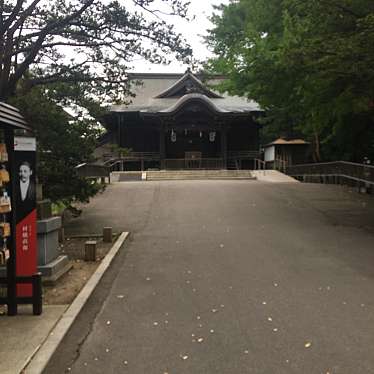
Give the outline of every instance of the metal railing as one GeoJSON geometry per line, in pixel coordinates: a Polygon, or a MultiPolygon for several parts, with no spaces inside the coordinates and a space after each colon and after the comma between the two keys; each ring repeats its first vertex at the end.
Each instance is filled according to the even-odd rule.
{"type": "Polygon", "coordinates": [[[122,159],[127,160],[159,160],[160,158],[160,153],[158,152],[130,152],[130,153],[122,157],[122,159]]]}
{"type": "Polygon", "coordinates": [[[81,177],[88,178],[92,178],[109,177],[110,173],[110,169],[111,168],[106,165],[84,163],[75,167],[77,174],[81,177]]]}
{"type": "Polygon", "coordinates": [[[282,159],[276,158],[274,161],[274,169],[280,171],[284,173],[286,172],[287,165],[288,165],[287,161],[286,161],[282,159]]]}
{"type": "Polygon", "coordinates": [[[104,154],[103,157],[105,160],[104,164],[111,164],[115,162],[116,161],[138,161],[145,160],[147,161],[160,160],[160,153],[158,152],[131,152],[127,154],[120,157],[112,153],[104,154]]]}
{"type": "Polygon", "coordinates": [[[254,166],[255,170],[262,170],[263,172],[263,174],[265,174],[266,168],[266,161],[261,160],[256,158],[255,160],[254,158],[254,166]]]}
{"type": "Polygon", "coordinates": [[[231,159],[231,158],[238,159],[253,159],[258,157],[259,156],[259,152],[258,151],[248,150],[244,150],[240,151],[228,151],[228,158],[231,159]]]}
{"type": "Polygon", "coordinates": [[[225,166],[222,158],[211,158],[191,159],[187,159],[165,159],[164,163],[165,165],[165,169],[173,170],[194,169],[221,169],[225,166]]]}
{"type": "Polygon", "coordinates": [[[289,175],[296,178],[300,178],[307,181],[317,177],[321,178],[323,183],[323,178],[337,179],[336,183],[341,183],[345,180],[349,180],[374,185],[374,166],[363,164],[354,163],[342,161],[333,162],[287,166],[285,172],[289,175]]]}

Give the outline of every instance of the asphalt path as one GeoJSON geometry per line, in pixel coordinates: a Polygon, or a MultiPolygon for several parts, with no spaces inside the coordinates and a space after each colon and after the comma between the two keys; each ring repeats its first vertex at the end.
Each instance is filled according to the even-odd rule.
{"type": "Polygon", "coordinates": [[[103,226],[113,226],[115,231],[131,231],[132,235],[51,360],[45,373],[211,374],[278,373],[366,374],[374,371],[374,199],[340,187],[309,184],[274,184],[251,181],[164,181],[160,182],[130,182],[114,184],[85,207],[81,216],[70,223],[66,229],[70,234],[99,232],[103,226]]]}

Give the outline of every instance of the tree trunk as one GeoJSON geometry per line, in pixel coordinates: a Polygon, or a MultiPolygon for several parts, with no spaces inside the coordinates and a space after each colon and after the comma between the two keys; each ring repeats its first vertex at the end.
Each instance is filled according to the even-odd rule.
{"type": "Polygon", "coordinates": [[[321,161],[320,146],[320,142],[319,135],[317,130],[314,130],[314,152],[313,157],[315,162],[319,162],[321,161]]]}

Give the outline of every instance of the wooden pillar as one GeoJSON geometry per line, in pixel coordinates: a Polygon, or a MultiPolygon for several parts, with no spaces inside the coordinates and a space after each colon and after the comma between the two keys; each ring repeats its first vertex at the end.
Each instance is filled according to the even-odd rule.
{"type": "Polygon", "coordinates": [[[160,167],[161,169],[165,169],[165,159],[166,155],[165,144],[165,130],[164,125],[162,125],[160,126],[159,137],[159,143],[160,161],[160,167]]]}
{"type": "Polygon", "coordinates": [[[226,169],[227,169],[227,130],[226,128],[222,126],[221,133],[221,157],[223,160],[223,168],[226,169]]]}
{"type": "Polygon", "coordinates": [[[117,142],[118,146],[121,146],[121,129],[122,121],[121,114],[118,114],[117,121],[117,127],[118,125],[117,132],[117,142]]]}

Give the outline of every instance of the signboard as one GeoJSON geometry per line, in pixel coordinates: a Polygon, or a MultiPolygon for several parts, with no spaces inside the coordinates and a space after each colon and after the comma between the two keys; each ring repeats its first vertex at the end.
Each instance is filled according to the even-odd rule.
{"type": "MultiPolygon", "coordinates": [[[[36,181],[35,177],[36,163],[36,139],[28,137],[14,137],[14,157],[17,182],[15,191],[16,217],[16,276],[31,276],[37,272],[37,228],[36,223],[37,219],[36,206],[36,181]]],[[[19,284],[17,287],[17,296],[32,296],[32,284],[19,284]]]]}
{"type": "Polygon", "coordinates": [[[275,148],[274,146],[270,146],[270,147],[265,148],[265,152],[264,159],[265,162],[271,162],[275,160],[275,148]]]}

